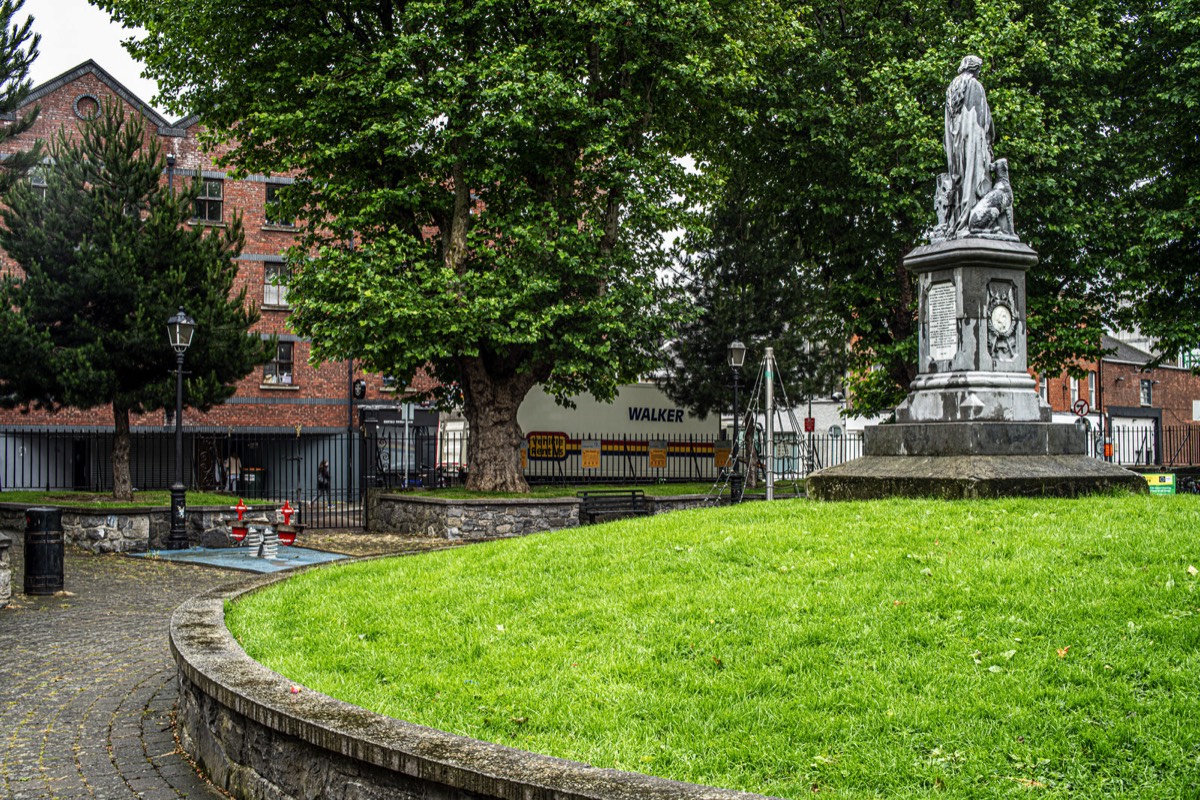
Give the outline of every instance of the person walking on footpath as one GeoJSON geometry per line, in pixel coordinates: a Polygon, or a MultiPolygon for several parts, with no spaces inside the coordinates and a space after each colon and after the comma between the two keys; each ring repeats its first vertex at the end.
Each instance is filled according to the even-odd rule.
{"type": "Polygon", "coordinates": [[[327,459],[323,459],[319,464],[317,471],[317,491],[315,500],[318,501],[324,496],[327,506],[331,499],[331,479],[330,466],[327,459]]]}
{"type": "Polygon", "coordinates": [[[239,482],[241,470],[241,461],[236,451],[231,451],[225,461],[226,484],[225,489],[230,492],[237,492],[239,489],[239,482]]]}

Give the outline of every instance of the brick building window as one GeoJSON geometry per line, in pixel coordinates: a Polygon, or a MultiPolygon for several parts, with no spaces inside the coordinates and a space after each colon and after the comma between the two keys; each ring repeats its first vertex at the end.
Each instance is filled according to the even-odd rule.
{"type": "Polygon", "coordinates": [[[202,222],[219,223],[223,218],[223,179],[202,179],[202,186],[198,197],[195,202],[195,219],[202,222]]]}
{"type": "Polygon", "coordinates": [[[1039,393],[1043,401],[1048,401],[1048,379],[1042,376],[1039,380],[1039,393]]]}
{"type": "Polygon", "coordinates": [[[1140,404],[1143,406],[1151,406],[1153,403],[1153,382],[1147,378],[1140,380],[1140,404]]]}
{"type": "Polygon", "coordinates": [[[294,343],[279,341],[277,345],[276,357],[264,365],[263,380],[263,385],[294,385],[294,343]]]}
{"type": "Polygon", "coordinates": [[[1070,396],[1072,407],[1080,398],[1080,382],[1078,378],[1072,377],[1069,378],[1070,384],[1070,396]]]}
{"type": "Polygon", "coordinates": [[[290,277],[290,268],[286,262],[267,262],[264,267],[264,285],[263,304],[269,306],[287,306],[287,298],[288,284],[290,277]]]}
{"type": "Polygon", "coordinates": [[[1095,406],[1097,398],[1097,373],[1091,370],[1088,374],[1088,398],[1090,403],[1095,406]]]}
{"type": "Polygon", "coordinates": [[[266,184],[265,191],[265,224],[270,226],[289,227],[294,227],[294,220],[283,215],[279,210],[277,205],[278,201],[278,193],[281,187],[281,184],[266,184]]]}
{"type": "Polygon", "coordinates": [[[35,167],[30,170],[29,174],[30,184],[35,195],[44,201],[46,199],[48,187],[44,168],[40,167],[35,167]]]}

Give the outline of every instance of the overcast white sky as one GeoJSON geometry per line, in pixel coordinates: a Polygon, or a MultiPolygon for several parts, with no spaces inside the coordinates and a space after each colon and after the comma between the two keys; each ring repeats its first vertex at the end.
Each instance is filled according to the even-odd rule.
{"type": "Polygon", "coordinates": [[[40,54],[31,69],[31,78],[35,86],[52,79],[89,59],[95,61],[128,89],[147,103],[151,103],[157,88],[155,83],[141,77],[142,66],[130,57],[120,43],[133,33],[110,21],[107,13],[92,6],[85,0],[27,0],[17,18],[22,22],[26,16],[34,17],[34,30],[41,35],[40,54]]]}

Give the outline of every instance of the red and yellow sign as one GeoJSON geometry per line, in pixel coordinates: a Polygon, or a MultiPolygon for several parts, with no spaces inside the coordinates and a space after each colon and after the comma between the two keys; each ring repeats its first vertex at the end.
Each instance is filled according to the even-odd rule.
{"type": "Polygon", "coordinates": [[[527,447],[528,459],[534,461],[540,460],[545,461],[561,461],[566,459],[568,436],[562,432],[532,432],[527,435],[527,447]]]}
{"type": "Polygon", "coordinates": [[[654,469],[659,469],[666,468],[667,464],[668,446],[666,441],[648,441],[649,468],[654,469]]]}

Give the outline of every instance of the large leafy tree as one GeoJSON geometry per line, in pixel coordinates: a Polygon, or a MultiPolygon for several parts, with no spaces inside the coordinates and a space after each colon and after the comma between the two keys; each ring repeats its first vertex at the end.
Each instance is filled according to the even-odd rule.
{"type": "Polygon", "coordinates": [[[758,180],[747,184],[742,173],[730,177],[708,216],[702,237],[692,237],[704,245],[698,252],[683,257],[678,272],[682,279],[678,288],[694,302],[698,312],[681,320],[670,346],[664,349],[667,360],[664,390],[675,400],[701,416],[729,408],[731,398],[728,344],[735,339],[747,343],[747,381],[752,384],[766,346],[773,346],[778,379],[792,402],[829,394],[841,386],[847,354],[845,326],[827,305],[821,266],[804,258],[804,243],[793,239],[795,222],[789,218],[799,207],[771,207],[758,180]]]}
{"type": "MultiPolygon", "coordinates": [[[[1110,135],[1129,43],[1125,4],[1114,0],[998,0],[986,3],[884,3],[850,0],[802,8],[800,18],[812,35],[802,40],[785,39],[762,61],[764,81],[747,102],[754,119],[712,159],[728,176],[728,188],[753,187],[749,204],[767,235],[751,239],[737,257],[740,263],[773,270],[758,283],[780,288],[813,317],[828,313],[845,324],[855,362],[852,389],[856,412],[887,410],[901,400],[917,368],[914,281],[902,267],[903,256],[920,243],[935,220],[932,202],[935,175],[946,170],[942,142],[944,92],[964,54],[976,53],[985,60],[984,76],[998,135],[994,153],[1010,160],[1018,234],[1039,252],[1042,262],[1028,275],[1031,363],[1055,374],[1063,364],[1099,353],[1098,328],[1115,310],[1111,242],[1118,225],[1111,201],[1124,187],[1110,135]]],[[[716,238],[694,245],[705,250],[724,236],[718,227],[716,238]]]]}
{"type": "Polygon", "coordinates": [[[186,224],[192,214],[196,188],[174,194],[160,181],[165,164],[155,138],[148,143],[142,125],[108,103],[101,115],[84,125],[77,140],[60,133],[51,148],[51,162],[43,168],[45,194],[25,181],[12,186],[0,211],[0,245],[19,268],[0,283],[0,391],[6,404],[47,408],[112,406],[116,434],[112,458],[114,494],[117,499],[132,500],[129,464],[130,413],[173,407],[175,354],[166,342],[166,320],[182,304],[197,322],[197,334],[187,354],[186,398],[188,406],[205,409],[232,396],[235,382],[271,356],[271,344],[248,332],[258,313],[246,306],[244,292],[232,293],[242,238],[240,221],[212,232],[186,224]]]}
{"type": "Polygon", "coordinates": [[[678,162],[725,111],[722,99],[743,79],[761,31],[787,32],[768,23],[774,7],[735,0],[657,2],[529,0],[367,1],[296,3],[248,0],[234,16],[217,0],[96,0],[123,22],[144,27],[149,36],[130,46],[178,109],[199,112],[218,138],[232,137],[231,164],[250,171],[296,171],[302,176],[285,201],[310,222],[306,263],[297,268],[289,292],[294,330],[312,337],[316,359],[359,358],[368,367],[406,376],[427,364],[442,383],[459,387],[472,434],[468,453],[469,487],[488,490],[526,489],[518,467],[517,406],[536,382],[563,398],[582,391],[610,399],[619,384],[646,370],[674,312],[656,288],[656,272],[665,265],[662,231],[678,226],[693,177],[678,162]]]}
{"type": "Polygon", "coordinates": [[[1130,0],[1121,26],[1127,42],[1116,91],[1121,100],[1109,130],[1113,157],[1108,163],[1126,190],[1114,194],[1113,213],[1121,223],[1106,244],[1119,294],[1117,321],[1126,327],[1136,327],[1157,340],[1161,360],[1200,350],[1200,178],[1200,136],[1196,122],[1200,109],[1200,3],[1195,0],[1130,0]]]}

